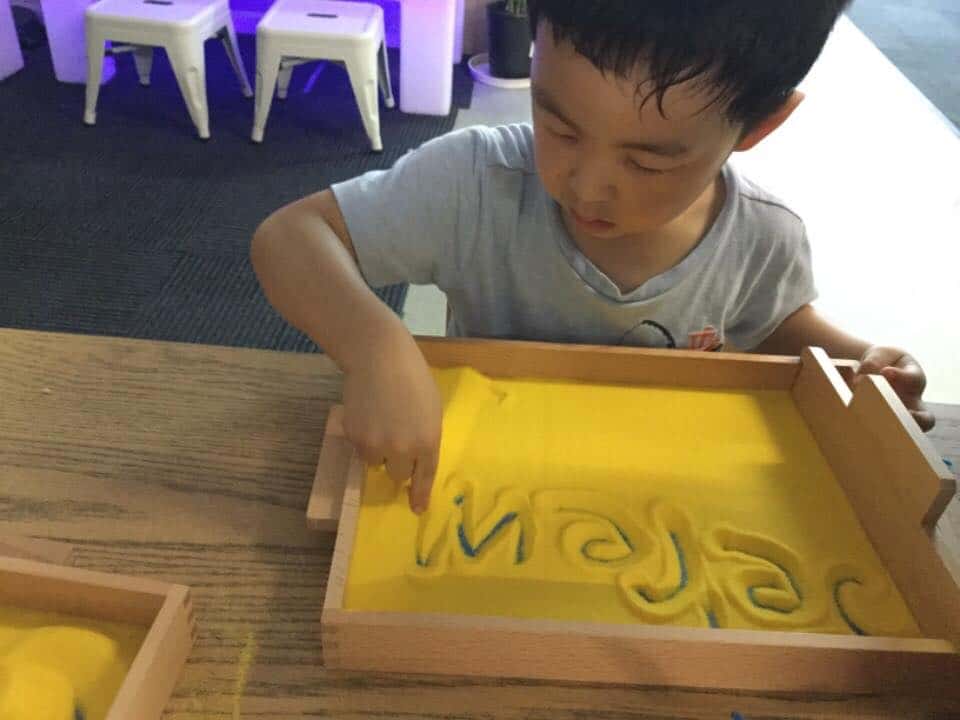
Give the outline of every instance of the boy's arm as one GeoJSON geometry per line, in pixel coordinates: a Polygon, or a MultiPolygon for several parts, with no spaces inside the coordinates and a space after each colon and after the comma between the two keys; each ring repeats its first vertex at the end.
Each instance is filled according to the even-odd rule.
{"type": "Polygon", "coordinates": [[[814,346],[823,348],[833,358],[860,360],[871,345],[843,331],[818,314],[812,306],[808,304],[803,306],[785,319],[769,337],[753,350],[757,353],[787,355],[799,355],[803,347],[814,346]]]}
{"type": "Polygon", "coordinates": [[[359,271],[356,252],[344,219],[332,191],[325,190],[288,205],[273,213],[256,231],[251,250],[251,260],[266,296],[277,310],[293,325],[315,340],[334,361],[346,372],[368,357],[384,338],[402,335],[403,324],[370,290],[359,271]]]}
{"type": "Polygon", "coordinates": [[[410,506],[418,511],[426,508],[438,459],[442,408],[437,389],[422,354],[401,320],[369,289],[360,272],[355,251],[344,217],[331,190],[326,190],[293,203],[275,212],[256,230],[251,249],[251,262],[269,301],[292,325],[304,331],[344,370],[344,430],[365,461],[374,467],[384,464],[390,476],[401,483],[411,478],[410,506]]]}
{"type": "Polygon", "coordinates": [[[899,348],[872,345],[843,331],[818,314],[808,303],[784,320],[776,330],[752,351],[757,353],[791,355],[799,355],[803,348],[809,346],[822,347],[830,357],[860,360],[859,374],[881,374],[886,378],[922,429],[927,432],[935,425],[935,418],[921,400],[926,384],[925,374],[919,364],[910,354],[899,348]]]}

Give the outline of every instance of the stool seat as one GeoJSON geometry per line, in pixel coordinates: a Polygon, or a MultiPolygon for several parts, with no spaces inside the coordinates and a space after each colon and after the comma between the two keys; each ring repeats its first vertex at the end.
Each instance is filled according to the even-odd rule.
{"type": "Polygon", "coordinates": [[[106,41],[120,44],[112,49],[113,53],[132,52],[142,86],[149,85],[154,47],[163,47],[168,55],[186,105],[200,138],[210,138],[206,86],[204,42],[213,36],[221,39],[244,93],[248,98],[253,95],[239,51],[228,0],[100,0],[86,9],[85,18],[88,64],[87,93],[84,120],[89,126],[96,123],[96,109],[106,41]]]}
{"type": "Polygon", "coordinates": [[[379,6],[357,2],[320,2],[308,0],[288,0],[275,5],[261,24],[266,34],[296,36],[307,34],[318,39],[350,37],[365,37],[374,40],[379,20],[382,24],[382,11],[378,14],[379,6]]]}
{"type": "Polygon", "coordinates": [[[109,21],[116,27],[136,29],[145,28],[151,25],[164,26],[191,27],[223,21],[223,11],[225,7],[229,11],[228,0],[215,0],[211,3],[207,0],[101,0],[88,10],[88,17],[91,13],[102,21],[109,21]]]}
{"type": "Polygon", "coordinates": [[[282,99],[286,97],[294,66],[310,61],[327,60],[341,63],[346,67],[366,132],[375,151],[382,151],[377,94],[378,85],[383,94],[387,107],[395,106],[386,51],[383,12],[378,5],[361,2],[344,2],[336,0],[276,0],[257,26],[257,74],[254,124],[251,136],[254,142],[262,142],[274,92],[282,99]]]}

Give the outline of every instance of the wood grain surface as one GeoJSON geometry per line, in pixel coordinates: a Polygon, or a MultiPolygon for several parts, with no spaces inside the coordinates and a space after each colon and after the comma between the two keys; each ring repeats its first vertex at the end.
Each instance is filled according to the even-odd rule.
{"type": "MultiPolygon", "coordinates": [[[[739,695],[730,693],[325,671],[320,655],[320,614],[335,536],[306,529],[305,513],[329,406],[339,400],[341,380],[330,360],[322,356],[53,334],[0,329],[0,517],[3,533],[72,543],[76,566],[158,579],[192,586],[197,626],[197,643],[165,716],[169,720],[203,720],[316,718],[574,720],[592,719],[729,718],[735,711],[745,718],[958,717],[937,698],[739,695]]],[[[938,406],[939,425],[930,436],[947,459],[960,466],[960,407],[938,406]]],[[[955,498],[939,526],[941,537],[955,549],[960,539],[960,508],[955,498]]]]}

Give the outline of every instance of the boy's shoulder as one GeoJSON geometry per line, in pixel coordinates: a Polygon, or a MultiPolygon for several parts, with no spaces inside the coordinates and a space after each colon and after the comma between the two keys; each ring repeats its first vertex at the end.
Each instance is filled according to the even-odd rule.
{"type": "Polygon", "coordinates": [[[728,191],[736,194],[735,205],[737,209],[738,221],[743,225],[762,233],[772,229],[782,232],[786,230],[793,234],[805,235],[805,227],[802,217],[786,202],[739,172],[735,167],[728,163],[724,170],[728,191]]]}
{"type": "Polygon", "coordinates": [[[530,173],[535,172],[533,130],[530,124],[523,123],[495,126],[476,125],[450,132],[425,144],[420,150],[436,155],[472,160],[478,171],[496,168],[530,173]]]}

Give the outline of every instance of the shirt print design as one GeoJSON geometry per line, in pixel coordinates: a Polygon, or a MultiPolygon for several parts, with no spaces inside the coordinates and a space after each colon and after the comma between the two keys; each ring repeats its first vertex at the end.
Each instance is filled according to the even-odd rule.
{"type": "MultiPolygon", "coordinates": [[[[665,326],[657,321],[648,319],[643,321],[626,333],[621,339],[621,344],[626,345],[651,348],[674,349],[680,347],[676,340],[674,333],[665,326]]],[[[688,333],[685,349],[713,352],[721,351],[725,344],[722,332],[713,325],[707,324],[699,331],[688,333]]]]}

